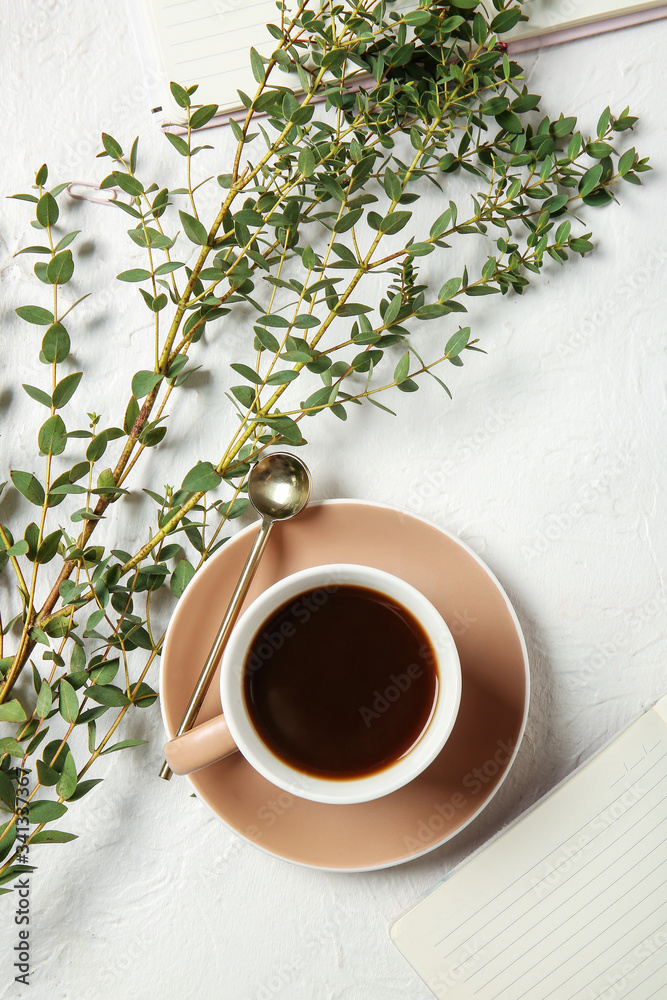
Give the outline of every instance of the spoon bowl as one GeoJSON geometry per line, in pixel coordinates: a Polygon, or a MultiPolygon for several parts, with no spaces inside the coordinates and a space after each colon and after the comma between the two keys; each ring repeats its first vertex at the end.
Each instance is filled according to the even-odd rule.
{"type": "Polygon", "coordinates": [[[255,465],[250,473],[248,481],[248,493],[250,501],[259,515],[274,520],[286,520],[300,512],[307,505],[311,492],[311,478],[308,470],[299,459],[288,453],[276,453],[266,457],[255,465]]]}

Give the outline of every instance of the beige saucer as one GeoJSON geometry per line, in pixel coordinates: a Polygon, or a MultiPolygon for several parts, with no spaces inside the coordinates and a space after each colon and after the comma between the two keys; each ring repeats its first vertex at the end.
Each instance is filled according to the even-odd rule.
{"type": "MultiPolygon", "coordinates": [[[[207,806],[236,833],[266,852],[296,863],[330,870],[355,871],[389,867],[426,853],[453,837],[479,813],[501,784],[514,760],[524,729],[528,703],[529,677],[525,643],[515,614],[500,585],[478,557],[458,540],[427,521],[397,509],[362,501],[334,500],[312,505],[292,521],[276,524],[247,599],[247,604],[278,579],[309,566],[338,562],[367,564],[395,574],[419,589],[440,611],[456,640],[464,679],[460,711],[449,742],[434,763],[406,787],[373,802],[350,805],[322,804],[294,797],[261,777],[238,752],[188,778],[207,806]]],[[[170,738],[175,732],[258,528],[252,524],[226,543],[191,581],[170,622],[161,663],[160,695],[164,724],[170,738]]],[[[217,674],[198,717],[202,723],[221,712],[217,674]]]]}

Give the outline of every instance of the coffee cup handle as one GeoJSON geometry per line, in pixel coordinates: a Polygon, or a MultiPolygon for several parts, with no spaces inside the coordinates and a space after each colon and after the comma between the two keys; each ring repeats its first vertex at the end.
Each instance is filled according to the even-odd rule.
{"type": "Polygon", "coordinates": [[[164,754],[167,762],[174,774],[185,775],[203,768],[229,755],[238,749],[231,735],[223,715],[220,715],[191,729],[167,742],[164,747],[164,754]]]}

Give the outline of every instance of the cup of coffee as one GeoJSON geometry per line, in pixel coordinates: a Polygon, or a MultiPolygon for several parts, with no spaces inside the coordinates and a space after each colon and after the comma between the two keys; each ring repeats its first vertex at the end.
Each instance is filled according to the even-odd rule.
{"type": "Polygon", "coordinates": [[[461,673],[458,653],[451,633],[437,610],[419,591],[396,576],[371,567],[353,564],[334,564],[308,568],[279,581],[259,596],[240,617],[223,655],[220,672],[220,695],[224,714],[187,732],[172,745],[169,762],[175,773],[190,773],[238,749],[265,778],[292,794],[320,802],[346,804],[372,800],[397,790],[421,773],[442,750],[454,726],[461,698],[461,673]]]}

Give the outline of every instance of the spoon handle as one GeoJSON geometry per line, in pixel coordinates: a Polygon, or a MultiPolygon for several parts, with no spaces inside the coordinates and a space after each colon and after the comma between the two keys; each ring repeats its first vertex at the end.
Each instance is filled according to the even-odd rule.
{"type": "MultiPolygon", "coordinates": [[[[215,672],[255,573],[258,564],[265,548],[273,523],[272,519],[264,518],[261,525],[221,624],[215,640],[211,648],[184,715],[172,741],[176,739],[191,728],[194,723],[215,672]]],[[[165,760],[159,773],[162,778],[169,780],[173,773],[165,760]]]]}

